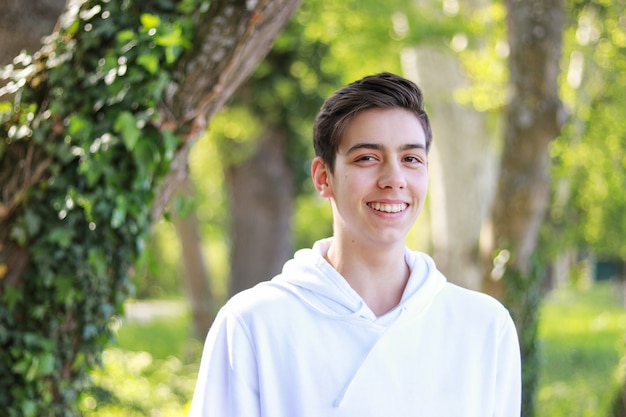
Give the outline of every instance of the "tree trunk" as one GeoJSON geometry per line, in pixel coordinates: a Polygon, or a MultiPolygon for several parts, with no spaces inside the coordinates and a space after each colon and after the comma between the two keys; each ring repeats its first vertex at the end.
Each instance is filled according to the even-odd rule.
{"type": "MultiPolygon", "coordinates": [[[[179,213],[174,208],[172,217],[181,245],[181,257],[184,273],[183,279],[192,314],[192,328],[193,336],[199,340],[204,340],[218,310],[217,302],[214,298],[211,287],[210,274],[206,266],[206,259],[203,255],[198,222],[195,210],[192,209],[185,213],[179,213]]],[[[183,198],[188,198],[194,195],[193,185],[187,176],[177,194],[183,198]]]]}
{"type": "MultiPolygon", "coordinates": [[[[428,46],[421,46],[415,49],[416,55],[410,62],[414,62],[417,72],[414,76],[423,90],[427,100],[435,136],[429,157],[430,187],[429,196],[432,230],[433,256],[438,266],[449,280],[470,289],[481,289],[482,273],[478,250],[478,244],[481,226],[488,213],[494,191],[498,157],[495,151],[494,132],[488,130],[485,114],[468,107],[464,107],[455,102],[453,95],[454,91],[467,85],[467,81],[462,73],[458,60],[450,53],[428,46]]],[[[412,68],[406,68],[407,75],[413,73],[412,68]]]]}
{"type": "Polygon", "coordinates": [[[227,178],[231,195],[233,243],[229,289],[231,295],[250,287],[261,281],[268,280],[281,271],[283,263],[290,258],[292,249],[291,222],[294,206],[293,174],[286,157],[287,134],[279,129],[269,126],[258,140],[256,153],[250,158],[240,164],[227,168],[227,178]]]}
{"type": "Polygon", "coordinates": [[[549,187],[549,163],[548,144],[558,135],[560,128],[561,103],[558,94],[558,80],[565,10],[562,0],[507,0],[510,54],[509,61],[511,98],[506,115],[504,145],[500,168],[500,175],[490,221],[486,226],[491,232],[491,239],[485,248],[485,270],[484,289],[505,301],[516,323],[520,337],[524,368],[523,377],[523,416],[532,416],[537,379],[537,359],[536,342],[542,268],[537,253],[538,232],[546,211],[549,187]]]}
{"type": "MultiPolygon", "coordinates": [[[[301,0],[261,0],[254,2],[245,2],[238,0],[216,0],[211,2],[208,18],[202,21],[192,49],[198,53],[190,54],[182,61],[177,72],[172,76],[173,81],[166,90],[166,95],[160,108],[164,127],[173,126],[183,127],[189,139],[193,139],[205,130],[206,124],[221,107],[243,81],[249,76],[259,62],[269,51],[273,41],[299,6],[301,0]]],[[[186,160],[184,156],[185,151],[181,150],[178,155],[179,162],[174,165],[164,183],[152,208],[152,218],[159,218],[185,174],[186,160]]]]}
{"type": "MultiPolygon", "coordinates": [[[[16,107],[10,117],[16,118],[19,131],[4,118],[0,122],[0,295],[4,301],[0,306],[0,372],[3,376],[0,392],[0,408],[12,415],[75,415],[75,402],[86,381],[87,370],[95,364],[110,335],[107,323],[127,294],[127,270],[138,256],[151,219],[158,218],[186,174],[186,154],[194,139],[204,131],[205,121],[210,119],[270,48],[273,40],[299,5],[299,0],[213,0],[207,13],[196,10],[197,22],[193,46],[179,61],[178,70],[170,70],[168,58],[161,61],[162,67],[151,72],[148,63],[140,78],[130,82],[128,95],[142,103],[135,108],[125,97],[125,90],[117,90],[113,97],[95,97],[94,90],[60,95],[65,89],[90,84],[105,89],[111,80],[94,75],[92,64],[107,63],[109,56],[125,53],[123,48],[114,48],[117,19],[99,12],[108,8],[129,11],[124,25],[164,13],[160,4],[136,1],[114,2],[91,0],[71,2],[58,38],[53,38],[33,64],[23,63],[30,70],[12,88],[26,90],[19,103],[31,107],[16,107]],[[100,151],[85,144],[90,140],[99,146],[104,134],[124,139],[114,147],[117,160],[107,173],[76,169],[83,162],[74,151],[84,152],[82,156],[100,151]],[[141,88],[153,88],[158,70],[170,71],[158,80],[170,80],[162,95],[158,91],[149,99],[135,96],[141,88]],[[175,161],[167,148],[169,143],[176,143],[176,136],[187,140],[175,153],[175,161]],[[92,130],[69,131],[72,124],[92,127],[99,137],[92,137],[92,130]],[[152,115],[146,124],[137,123],[148,114],[152,115]],[[132,14],[138,10],[147,11],[141,16],[132,14]],[[61,69],[71,77],[59,76],[61,69]],[[105,112],[89,111],[106,107],[105,112]],[[156,107],[150,101],[160,99],[156,107]],[[170,174],[163,182],[161,175],[170,174]],[[115,175],[116,181],[106,182],[115,175]]],[[[115,71],[123,70],[123,61],[114,59],[115,71]]],[[[169,38],[161,38],[160,54],[169,38]]],[[[185,16],[184,28],[189,28],[189,16],[185,16]]],[[[143,65],[132,68],[137,75],[143,65]]],[[[134,34],[132,26],[123,33],[134,34]]],[[[125,47],[135,48],[137,44],[127,43],[125,47]]]]}
{"type": "Polygon", "coordinates": [[[66,0],[3,0],[0,10],[0,66],[9,64],[23,49],[32,53],[40,49],[42,45],[42,38],[51,33],[65,4],[66,0]]]}

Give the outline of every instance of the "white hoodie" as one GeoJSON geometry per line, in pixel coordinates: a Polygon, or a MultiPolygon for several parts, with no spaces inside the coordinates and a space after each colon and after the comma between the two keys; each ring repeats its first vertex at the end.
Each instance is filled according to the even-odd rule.
{"type": "Polygon", "coordinates": [[[411,416],[430,417],[519,417],[521,398],[520,354],[516,330],[507,310],[493,298],[449,284],[428,255],[407,250],[405,255],[411,274],[400,304],[387,314],[377,317],[347,282],[323,257],[330,243],[328,239],[316,243],[312,249],[299,250],[285,265],[282,274],[235,296],[222,308],[207,336],[189,417],[321,417],[340,416],[363,417],[411,416]]]}

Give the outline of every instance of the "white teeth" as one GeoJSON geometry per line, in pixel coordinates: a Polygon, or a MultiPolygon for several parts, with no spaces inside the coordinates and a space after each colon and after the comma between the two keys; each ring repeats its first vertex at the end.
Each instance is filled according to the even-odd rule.
{"type": "Polygon", "coordinates": [[[379,211],[391,213],[395,213],[403,211],[407,206],[406,204],[393,204],[373,203],[369,203],[369,206],[373,209],[379,211]]]}

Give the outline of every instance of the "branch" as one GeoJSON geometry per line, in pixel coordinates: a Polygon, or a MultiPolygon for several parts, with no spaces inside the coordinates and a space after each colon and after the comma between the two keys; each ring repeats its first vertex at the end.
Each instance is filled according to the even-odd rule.
{"type": "Polygon", "coordinates": [[[179,69],[173,76],[173,82],[169,85],[160,110],[164,126],[176,126],[186,139],[184,148],[179,150],[176,162],[165,179],[152,209],[153,220],[158,219],[162,214],[180,180],[186,176],[186,154],[192,140],[205,131],[207,123],[223,105],[236,89],[252,72],[269,51],[275,38],[279,34],[298,7],[302,0],[267,0],[247,1],[217,0],[212,2],[205,19],[201,22],[192,52],[182,60],[179,69]],[[232,3],[240,3],[237,7],[232,3]]]}

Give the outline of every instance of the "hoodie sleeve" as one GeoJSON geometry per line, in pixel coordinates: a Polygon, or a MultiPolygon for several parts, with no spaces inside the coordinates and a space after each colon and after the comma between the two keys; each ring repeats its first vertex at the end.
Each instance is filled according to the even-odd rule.
{"type": "Polygon", "coordinates": [[[216,318],[207,336],[205,343],[195,389],[188,417],[224,417],[247,416],[254,417],[260,415],[259,406],[257,367],[254,352],[247,329],[237,316],[222,309],[216,318]]]}
{"type": "Polygon", "coordinates": [[[498,358],[498,370],[496,378],[496,388],[499,392],[496,396],[496,401],[494,413],[494,417],[515,417],[521,415],[521,360],[519,342],[516,328],[509,314],[507,318],[503,325],[500,334],[498,358]]]}

